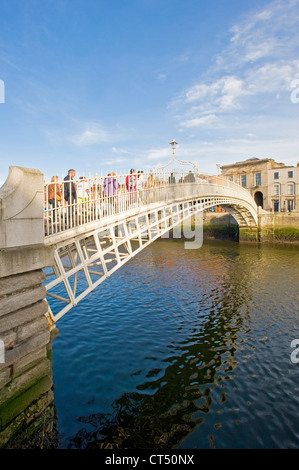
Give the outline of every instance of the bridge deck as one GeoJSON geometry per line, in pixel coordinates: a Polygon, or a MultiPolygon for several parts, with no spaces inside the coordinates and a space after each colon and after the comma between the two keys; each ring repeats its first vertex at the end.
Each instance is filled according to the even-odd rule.
{"type": "Polygon", "coordinates": [[[180,198],[183,193],[181,186],[186,187],[186,183],[193,186],[193,194],[197,196],[206,196],[217,195],[219,187],[226,188],[239,194],[244,200],[250,194],[238,185],[221,177],[198,177],[191,173],[173,172],[162,172],[153,173],[139,173],[127,176],[122,174],[79,179],[66,181],[56,181],[45,184],[45,209],[44,213],[45,227],[45,238],[51,237],[54,241],[53,235],[64,232],[66,239],[70,230],[96,222],[103,221],[117,215],[121,215],[151,204],[160,203],[170,198],[180,198]],[[72,191],[75,186],[76,196],[75,198],[72,191]]]}
{"type": "MultiPolygon", "coordinates": [[[[111,192],[105,190],[107,183],[104,178],[93,181],[93,191],[89,180],[85,180],[85,188],[89,185],[89,193],[82,197],[77,189],[78,197],[64,201],[73,182],[56,182],[54,187],[59,189],[62,201],[45,205],[45,244],[55,247],[54,265],[46,271],[47,280],[46,287],[49,300],[48,322],[55,322],[125,263],[156,239],[164,235],[188,218],[216,205],[223,205],[231,210],[239,223],[245,225],[256,225],[257,218],[256,205],[249,193],[242,187],[219,177],[206,178],[205,182],[197,180],[189,174],[180,177],[172,172],[163,174],[147,176],[139,187],[136,177],[136,186],[129,186],[125,178],[119,176],[109,180],[111,192]]],[[[46,202],[52,189],[47,183],[45,188],[46,202]]],[[[192,243],[192,248],[201,246],[202,239],[192,243]]],[[[76,184],[81,184],[77,179],[76,184]]]]}

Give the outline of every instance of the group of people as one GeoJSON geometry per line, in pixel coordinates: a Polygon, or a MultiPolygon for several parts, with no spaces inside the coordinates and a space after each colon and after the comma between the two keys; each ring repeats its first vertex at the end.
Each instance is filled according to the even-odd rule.
{"type": "MultiPolygon", "coordinates": [[[[75,180],[76,172],[74,169],[70,169],[64,179],[60,184],[58,176],[53,176],[50,184],[46,186],[46,190],[45,201],[51,211],[52,217],[52,221],[55,222],[55,209],[62,206],[66,210],[68,219],[73,219],[75,214],[84,214],[91,206],[87,203],[97,201],[101,198],[102,209],[109,204],[116,208],[117,200],[116,196],[122,193],[127,204],[131,205],[137,201],[137,196],[141,197],[141,190],[147,188],[151,188],[157,185],[154,175],[150,174],[145,181],[145,173],[141,170],[137,171],[132,168],[125,179],[124,184],[120,184],[114,172],[110,172],[103,180],[102,185],[92,185],[92,188],[86,177],[82,176],[77,180],[75,180]]],[[[203,175],[195,176],[191,171],[184,177],[179,179],[178,183],[189,182],[200,182],[207,183],[203,175]]],[[[168,184],[176,184],[175,176],[172,172],[168,179],[168,184]]]]}
{"type": "MultiPolygon", "coordinates": [[[[89,201],[91,197],[97,198],[101,196],[105,199],[112,198],[117,195],[121,188],[114,172],[108,173],[106,177],[104,178],[102,188],[98,186],[90,188],[90,185],[86,177],[82,176],[75,182],[76,171],[74,169],[70,169],[60,185],[58,176],[53,176],[50,183],[47,188],[45,198],[52,212],[52,221],[55,222],[55,208],[65,205],[68,209],[68,213],[74,215],[74,210],[72,208],[75,203],[80,207],[84,208],[85,204],[89,201]]],[[[125,180],[125,185],[126,191],[130,193],[130,200],[132,203],[134,193],[138,190],[143,189],[144,185],[144,172],[141,170],[137,171],[131,169],[125,180]]]]}

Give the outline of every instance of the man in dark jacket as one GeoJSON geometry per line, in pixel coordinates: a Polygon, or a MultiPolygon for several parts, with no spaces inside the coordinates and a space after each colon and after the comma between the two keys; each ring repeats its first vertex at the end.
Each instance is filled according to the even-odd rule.
{"type": "Polygon", "coordinates": [[[73,177],[74,178],[76,173],[74,169],[69,169],[68,174],[64,179],[65,183],[64,184],[64,199],[70,204],[74,203],[76,201],[77,197],[77,189],[76,185],[73,181],[73,177]]]}
{"type": "Polygon", "coordinates": [[[75,184],[73,180],[75,176],[76,173],[74,169],[69,169],[68,174],[64,179],[63,188],[64,186],[64,193],[63,193],[65,201],[67,202],[67,224],[70,228],[71,227],[75,225],[74,221],[75,209],[74,203],[75,205],[77,198],[77,185],[75,184]]]}

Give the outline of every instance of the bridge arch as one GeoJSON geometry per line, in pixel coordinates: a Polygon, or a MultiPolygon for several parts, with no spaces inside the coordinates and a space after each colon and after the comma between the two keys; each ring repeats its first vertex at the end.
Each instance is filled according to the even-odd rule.
{"type": "Polygon", "coordinates": [[[45,236],[45,245],[54,247],[54,265],[46,270],[47,282],[45,283],[49,304],[48,321],[53,324],[69,311],[74,306],[118,269],[135,256],[147,246],[193,215],[199,214],[212,207],[221,205],[230,212],[242,227],[257,227],[257,205],[247,190],[231,182],[218,178],[205,183],[162,184],[156,187],[148,187],[140,192],[135,198],[135,202],[131,203],[131,193],[127,192],[124,210],[116,211],[116,199],[110,200],[106,215],[92,220],[87,219],[63,230],[57,230],[45,236]]]}

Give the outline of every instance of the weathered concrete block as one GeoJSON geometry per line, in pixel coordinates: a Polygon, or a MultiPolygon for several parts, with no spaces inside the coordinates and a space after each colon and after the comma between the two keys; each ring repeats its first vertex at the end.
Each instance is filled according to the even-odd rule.
{"type": "Polygon", "coordinates": [[[1,430],[11,422],[15,418],[21,413],[43,394],[44,394],[50,390],[52,386],[52,382],[50,377],[44,376],[40,380],[35,382],[34,385],[23,392],[18,394],[14,399],[9,402],[7,402],[5,407],[0,405],[0,428],[1,430]]]}
{"type": "Polygon", "coordinates": [[[0,370],[1,370],[10,365],[12,365],[29,354],[36,350],[48,345],[50,341],[50,333],[47,329],[47,331],[42,332],[33,337],[29,338],[26,342],[17,345],[11,350],[6,351],[5,356],[5,364],[0,364],[0,370]]]}
{"type": "Polygon", "coordinates": [[[4,343],[6,351],[7,350],[13,348],[16,343],[17,339],[17,332],[15,331],[9,331],[4,334],[1,335],[1,339],[4,343]]]}
{"type": "Polygon", "coordinates": [[[47,313],[48,309],[48,304],[45,299],[27,307],[21,309],[16,312],[5,315],[0,318],[0,337],[4,332],[9,331],[19,326],[35,320],[43,316],[47,313]]]}
{"type": "Polygon", "coordinates": [[[16,248],[0,249],[0,278],[12,275],[45,268],[45,267],[53,265],[54,251],[52,247],[47,247],[42,244],[34,246],[24,246],[16,248]]]}
{"type": "Polygon", "coordinates": [[[3,404],[8,403],[16,397],[32,387],[34,384],[44,377],[52,378],[51,367],[50,361],[46,358],[41,360],[38,364],[28,370],[23,374],[15,378],[13,378],[7,387],[2,390],[0,396],[0,409],[3,404]]]}
{"type": "Polygon", "coordinates": [[[46,317],[41,317],[41,318],[34,321],[26,324],[22,326],[18,327],[17,334],[17,343],[22,342],[34,335],[38,333],[47,329],[48,323],[46,317]]]}
{"type": "Polygon", "coordinates": [[[11,379],[11,369],[10,367],[6,367],[5,369],[0,372],[0,392],[11,379]]]}
{"type": "Polygon", "coordinates": [[[26,371],[30,368],[34,366],[39,362],[44,359],[47,358],[47,349],[48,348],[44,347],[42,348],[37,350],[29,354],[24,357],[19,359],[13,366],[13,377],[17,377],[26,371]]]}
{"type": "Polygon", "coordinates": [[[5,226],[5,233],[2,228],[2,236],[4,234],[4,238],[5,242],[2,246],[6,248],[13,247],[28,245],[32,245],[36,243],[40,243],[43,239],[44,235],[44,226],[43,219],[37,218],[39,219],[29,219],[25,220],[21,219],[7,220],[5,226]]]}
{"type": "Polygon", "coordinates": [[[33,304],[41,300],[45,299],[46,295],[46,289],[43,285],[38,287],[34,289],[5,297],[0,300],[0,316],[8,314],[16,311],[20,309],[33,304]]]}
{"type": "Polygon", "coordinates": [[[38,170],[16,167],[10,167],[8,177],[5,183],[0,189],[0,204],[1,208],[0,229],[0,247],[3,248],[28,245],[34,245],[39,243],[43,243],[44,236],[43,229],[43,205],[44,189],[43,174],[38,170]]]}
{"type": "Polygon", "coordinates": [[[257,242],[258,240],[258,229],[254,227],[239,227],[239,242],[257,242]]]}
{"type": "Polygon", "coordinates": [[[0,434],[0,448],[10,449],[47,448],[57,448],[57,444],[56,413],[54,402],[53,391],[49,390],[32,403],[9,424],[0,434]]]}
{"type": "Polygon", "coordinates": [[[45,273],[41,270],[37,270],[31,272],[14,275],[9,276],[4,278],[0,278],[0,297],[6,295],[18,292],[32,287],[41,285],[46,279],[45,273]]]}

